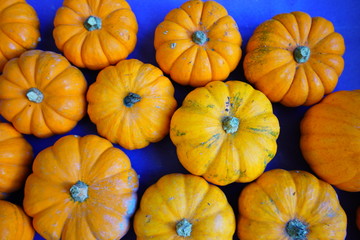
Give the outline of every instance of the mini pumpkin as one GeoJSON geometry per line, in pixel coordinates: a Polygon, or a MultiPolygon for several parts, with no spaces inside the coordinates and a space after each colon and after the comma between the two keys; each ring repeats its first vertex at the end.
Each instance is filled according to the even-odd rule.
{"type": "Polygon", "coordinates": [[[335,32],[333,23],[321,17],[310,17],[307,13],[296,11],[296,12],[280,14],[275,16],[271,19],[264,22],[256,28],[247,45],[246,50],[246,54],[243,65],[245,75],[248,81],[261,91],[273,102],[279,102],[286,106],[294,107],[302,105],[311,105],[320,101],[324,95],[333,91],[344,68],[344,61],[342,57],[345,50],[344,40],[341,34],[335,32]]]}
{"type": "Polygon", "coordinates": [[[246,186],[241,193],[239,199],[239,210],[240,214],[238,224],[238,237],[242,240],[257,240],[262,239],[266,240],[291,239],[302,240],[323,239],[344,240],[346,235],[347,219],[346,215],[340,204],[335,190],[327,183],[318,179],[310,173],[303,171],[288,171],[280,169],[275,169],[266,172],[254,182],[246,186]]]}
{"type": "Polygon", "coordinates": [[[275,155],[277,148],[276,140],[279,134],[279,122],[272,110],[272,105],[265,95],[248,84],[240,81],[229,81],[225,83],[220,81],[209,82],[205,87],[200,87],[194,90],[187,95],[182,105],[174,114],[171,120],[170,136],[177,149],[178,158],[184,167],[193,174],[202,176],[208,181],[218,185],[225,185],[235,182],[250,182],[258,177],[275,155]]]}
{"type": "Polygon", "coordinates": [[[177,105],[174,95],[174,88],[170,80],[164,76],[161,70],[150,64],[145,64],[138,60],[134,59],[120,61],[116,66],[110,66],[102,70],[99,74],[95,83],[90,86],[87,94],[88,106],[88,113],[92,122],[96,124],[98,133],[113,142],[118,144],[127,149],[137,149],[145,147],[151,142],[157,142],[164,138],[169,132],[170,119],[177,105]]]}
{"type": "Polygon", "coordinates": [[[163,22],[158,25],[155,32],[155,38],[154,43],[156,51],[156,59],[160,67],[165,73],[170,74],[172,80],[183,85],[199,86],[203,86],[211,81],[220,80],[224,80],[228,77],[229,73],[237,67],[241,57],[241,48],[242,38],[235,20],[231,17],[223,6],[214,1],[208,1],[195,0],[185,2],[181,7],[173,10],[168,13],[163,22]]]}
{"type": "Polygon", "coordinates": [[[18,190],[23,187],[25,181],[31,170],[31,167],[33,155],[32,146],[25,140],[21,134],[17,131],[8,123],[0,123],[0,199],[6,198],[7,194],[18,190]]]}
{"type": "Polygon", "coordinates": [[[124,0],[96,0],[92,1],[84,0],[64,0],[63,6],[58,9],[54,21],[54,26],[53,35],[57,48],[63,52],[67,59],[75,65],[79,67],[97,70],[116,63],[125,58],[134,50],[137,39],[136,35],[138,30],[137,20],[128,3],[124,0]]]}
{"type": "Polygon", "coordinates": [[[16,205],[6,201],[0,200],[0,239],[9,240],[33,240],[35,233],[33,226],[32,228],[31,220],[24,212],[20,207],[16,205]]]}
{"type": "Polygon", "coordinates": [[[13,59],[8,62],[5,67],[3,73],[0,77],[0,113],[6,120],[10,121],[19,132],[26,134],[32,134],[40,138],[48,137],[54,134],[62,134],[71,130],[86,113],[86,101],[85,94],[87,87],[87,83],[81,71],[74,67],[62,56],[54,52],[37,50],[31,50],[24,53],[18,58],[13,59]]]}
{"type": "Polygon", "coordinates": [[[0,1],[0,29],[1,27],[0,36],[0,73],[3,69],[3,68],[7,61],[15,57],[17,57],[22,53],[29,49],[35,48],[40,40],[39,21],[37,14],[31,5],[27,4],[25,0],[8,0],[4,1],[0,1]]]}
{"type": "Polygon", "coordinates": [[[227,240],[233,239],[233,235],[235,231],[235,218],[234,213],[226,198],[225,194],[217,187],[208,183],[202,178],[197,176],[181,174],[170,174],[164,176],[146,190],[141,200],[140,207],[136,213],[134,219],[134,229],[138,240],[156,239],[159,240],[178,239],[227,240]]]}
{"type": "Polygon", "coordinates": [[[69,135],[59,139],[54,145],[40,152],[35,159],[33,166],[33,172],[28,178],[25,185],[24,208],[27,214],[33,217],[33,225],[37,232],[46,239],[85,239],[90,240],[119,239],[126,234],[129,228],[129,219],[135,211],[136,201],[136,193],[138,186],[138,178],[136,173],[131,167],[130,160],[120,149],[113,147],[109,141],[94,135],[89,135],[82,137],[69,135]]]}
{"type": "Polygon", "coordinates": [[[303,156],[312,169],[320,178],[342,190],[353,192],[360,192],[360,128],[360,90],[353,90],[351,91],[340,91],[332,93],[324,98],[320,103],[311,107],[305,114],[300,126],[301,131],[300,146],[303,156]]]}

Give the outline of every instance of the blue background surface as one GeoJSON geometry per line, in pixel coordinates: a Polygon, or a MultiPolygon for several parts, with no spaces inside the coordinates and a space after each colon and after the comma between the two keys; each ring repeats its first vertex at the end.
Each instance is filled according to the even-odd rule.
{"type": "MultiPolygon", "coordinates": [[[[271,18],[276,14],[294,11],[303,11],[308,13],[312,16],[321,16],[333,22],[336,31],[343,35],[346,44],[345,61],[345,67],[335,91],[344,90],[360,89],[360,70],[359,66],[360,40],[360,0],[322,0],[318,1],[310,0],[283,0],[279,1],[259,0],[218,0],[228,11],[238,24],[243,40],[243,52],[247,42],[256,27],[262,22],[271,18]]],[[[143,149],[130,151],[122,149],[130,157],[133,167],[140,176],[140,186],[138,192],[139,200],[146,189],[158,180],[163,175],[176,172],[187,173],[178,161],[175,148],[167,135],[161,142],[154,143],[143,149]]],[[[269,164],[266,170],[281,168],[288,170],[304,170],[312,172],[302,157],[299,147],[299,123],[308,107],[288,108],[278,104],[273,104],[275,114],[279,118],[281,131],[278,141],[278,151],[275,157],[269,164]]],[[[137,18],[139,26],[138,40],[135,50],[129,57],[138,59],[146,63],[157,65],[155,58],[155,51],[153,46],[154,32],[156,27],[170,10],[178,7],[185,1],[177,0],[160,0],[156,1],[136,0],[128,0],[137,18]]],[[[37,12],[40,20],[42,42],[38,45],[38,49],[54,51],[60,53],[56,47],[52,36],[53,22],[56,11],[62,4],[62,0],[28,0],[29,4],[33,6],[37,12]]],[[[360,239],[360,234],[355,225],[355,211],[360,202],[360,193],[351,193],[337,190],[340,202],[348,217],[347,239],[353,240],[360,239]]],[[[237,200],[241,191],[247,184],[234,183],[221,188],[225,193],[236,214],[238,213],[237,200]]],[[[45,148],[52,145],[63,135],[57,135],[43,140],[29,135],[25,138],[33,145],[35,155],[45,148]]],[[[75,134],[83,136],[89,134],[96,134],[96,128],[86,115],[72,131],[66,134],[75,134]]],[[[175,96],[180,106],[184,98],[193,88],[181,86],[175,83],[175,96]]],[[[236,70],[232,72],[228,79],[245,81],[241,62],[236,70]]],[[[98,71],[93,71],[81,69],[85,75],[89,85],[95,81],[98,71]]],[[[22,190],[10,196],[9,200],[18,204],[22,203],[22,190]]],[[[123,239],[130,240],[137,239],[132,227],[123,239]]],[[[35,239],[43,239],[37,233],[35,239]]],[[[235,234],[234,239],[238,239],[235,234]]]]}

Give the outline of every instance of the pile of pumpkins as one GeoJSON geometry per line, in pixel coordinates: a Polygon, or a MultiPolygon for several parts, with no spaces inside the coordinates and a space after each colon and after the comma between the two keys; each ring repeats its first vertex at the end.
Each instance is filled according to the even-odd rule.
{"type": "Polygon", "coordinates": [[[135,48],[138,28],[135,15],[125,0],[65,0],[56,13],[53,34],[56,45],[65,56],[49,51],[33,50],[40,39],[38,18],[33,8],[23,0],[7,0],[0,3],[2,30],[0,34],[0,113],[9,123],[0,123],[0,198],[4,198],[25,186],[23,209],[9,202],[0,200],[0,239],[33,239],[35,230],[46,239],[121,239],[130,227],[130,219],[134,214],[134,229],[138,239],[232,239],[236,230],[239,239],[345,239],[347,219],[332,185],[345,191],[360,192],[360,90],[333,92],[344,67],[344,41],[331,22],[321,17],[312,17],[302,11],[277,15],[258,26],[247,44],[243,67],[248,83],[234,80],[223,82],[238,65],[242,55],[241,49],[242,39],[236,23],[224,7],[213,1],[190,0],[170,12],[156,28],[154,43],[158,67],[134,59],[124,60],[135,48]],[[151,143],[161,141],[168,133],[176,148],[179,161],[191,174],[173,173],[162,177],[146,190],[137,208],[138,177],[125,153],[112,145],[117,144],[128,150],[144,148],[151,143]],[[276,169],[264,172],[267,164],[275,157],[280,130],[278,118],[273,114],[272,102],[279,102],[287,107],[310,106],[302,121],[300,146],[305,159],[320,179],[307,172],[276,169]],[[76,136],[66,135],[39,153],[34,160],[31,146],[21,134],[30,134],[42,138],[68,133],[87,112],[99,135],[76,136]],[[235,182],[249,183],[239,197],[239,214],[238,221],[222,190],[215,185],[224,186],[235,182]],[[174,96],[174,87],[170,79],[180,84],[194,87],[179,108],[174,96]],[[95,82],[88,87],[83,74],[77,67],[100,71],[95,82]]]}

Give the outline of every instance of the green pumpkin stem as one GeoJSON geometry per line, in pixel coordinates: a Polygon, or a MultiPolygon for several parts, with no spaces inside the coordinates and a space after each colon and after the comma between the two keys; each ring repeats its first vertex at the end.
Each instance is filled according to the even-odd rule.
{"type": "Polygon", "coordinates": [[[237,132],[239,126],[239,122],[240,122],[238,118],[231,116],[225,116],[222,121],[222,125],[223,129],[226,133],[230,133],[231,134],[237,132]]]}
{"type": "Polygon", "coordinates": [[[88,197],[88,185],[81,181],[77,181],[70,189],[70,194],[74,201],[77,202],[84,202],[88,197]]]}
{"type": "Polygon", "coordinates": [[[101,29],[102,23],[101,19],[97,17],[93,16],[89,16],[85,21],[83,25],[84,25],[85,28],[89,31],[91,31],[101,29]]]}
{"type": "Polygon", "coordinates": [[[297,46],[299,47],[295,48],[294,53],[293,51],[294,58],[297,63],[303,63],[307,62],[310,56],[310,52],[311,52],[309,47],[303,46],[297,46]]]}
{"type": "Polygon", "coordinates": [[[176,226],[176,231],[178,235],[178,236],[183,237],[187,237],[191,236],[192,229],[192,225],[187,219],[183,219],[177,223],[176,226]]]}
{"type": "Polygon", "coordinates": [[[201,31],[197,31],[192,34],[192,38],[193,42],[195,42],[197,44],[202,45],[208,41],[209,40],[206,35],[205,32],[201,31]]]}
{"type": "Polygon", "coordinates": [[[29,101],[37,103],[41,103],[43,100],[44,96],[42,92],[37,88],[30,88],[26,93],[26,95],[29,101]]]}
{"type": "Polygon", "coordinates": [[[136,103],[140,101],[141,100],[141,96],[135,93],[130,92],[124,99],[123,101],[125,106],[130,108],[131,107],[136,103]]]}
{"type": "Polygon", "coordinates": [[[292,240],[305,240],[307,239],[307,235],[309,231],[306,224],[296,219],[292,219],[294,220],[290,220],[286,225],[286,230],[287,234],[291,237],[292,240]]]}

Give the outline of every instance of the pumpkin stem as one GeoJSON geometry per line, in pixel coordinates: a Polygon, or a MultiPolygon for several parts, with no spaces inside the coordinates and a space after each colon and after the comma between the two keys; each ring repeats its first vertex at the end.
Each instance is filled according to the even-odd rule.
{"type": "Polygon", "coordinates": [[[191,236],[192,229],[192,225],[187,219],[183,219],[177,223],[176,226],[176,231],[178,235],[178,236],[183,237],[187,237],[191,236]]]}
{"type": "Polygon", "coordinates": [[[133,105],[141,100],[141,96],[135,93],[130,92],[124,99],[123,101],[125,106],[128,107],[132,107],[133,105]]]}
{"type": "Polygon", "coordinates": [[[81,181],[78,181],[70,188],[70,192],[71,196],[75,202],[84,202],[88,197],[88,185],[81,181]]]}
{"type": "Polygon", "coordinates": [[[193,42],[195,42],[197,44],[202,45],[209,40],[206,35],[205,32],[201,31],[197,31],[192,34],[192,38],[193,42]]]}
{"type": "Polygon", "coordinates": [[[35,88],[31,88],[27,91],[26,95],[29,101],[37,103],[41,103],[43,100],[44,96],[42,92],[39,89],[35,88]]]}
{"type": "Polygon", "coordinates": [[[294,240],[305,240],[307,239],[307,235],[309,231],[306,224],[296,219],[292,219],[294,220],[290,220],[286,225],[286,231],[289,236],[294,240]]]}
{"type": "Polygon", "coordinates": [[[222,125],[223,129],[226,133],[233,133],[237,132],[239,126],[239,122],[240,122],[238,118],[231,116],[225,116],[222,121],[222,125]]]}
{"type": "Polygon", "coordinates": [[[101,29],[102,23],[101,19],[95,16],[89,16],[85,21],[83,25],[84,25],[85,28],[89,31],[91,31],[101,29]]]}
{"type": "Polygon", "coordinates": [[[310,56],[310,48],[306,46],[297,46],[299,47],[295,48],[294,53],[293,51],[294,59],[295,59],[297,63],[303,63],[307,62],[310,56]]]}

